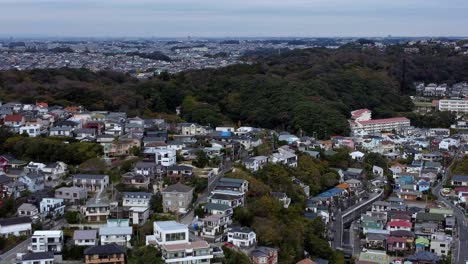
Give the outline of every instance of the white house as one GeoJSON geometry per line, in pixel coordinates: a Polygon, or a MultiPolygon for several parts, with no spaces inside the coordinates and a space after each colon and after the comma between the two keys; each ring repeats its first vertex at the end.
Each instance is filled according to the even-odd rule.
{"type": "Polygon", "coordinates": [[[268,160],[268,157],[264,156],[256,156],[254,157],[248,158],[243,160],[242,163],[246,168],[252,171],[257,171],[267,164],[268,160]]]}
{"type": "Polygon", "coordinates": [[[152,196],[151,193],[143,192],[125,192],[123,195],[123,206],[129,209],[129,217],[132,224],[144,224],[149,217],[149,213],[150,201],[152,196]]]}
{"type": "Polygon", "coordinates": [[[354,151],[349,154],[352,159],[355,160],[359,161],[363,161],[365,154],[362,152],[358,151],[354,151]]]}
{"type": "Polygon", "coordinates": [[[290,167],[297,167],[297,155],[289,151],[279,148],[277,153],[273,153],[270,159],[272,163],[279,163],[284,164],[290,167]]]}
{"type": "Polygon", "coordinates": [[[25,133],[28,134],[29,137],[35,137],[40,136],[41,132],[41,127],[43,127],[39,124],[32,124],[30,125],[25,125],[20,127],[19,129],[19,133],[21,134],[25,133]]]}
{"type": "Polygon", "coordinates": [[[132,236],[133,230],[130,224],[128,219],[108,219],[106,227],[101,227],[99,230],[100,241],[101,245],[114,244],[127,247],[131,247],[130,241],[132,236]]]}
{"type": "Polygon", "coordinates": [[[384,172],[383,168],[379,167],[380,166],[373,165],[372,170],[372,171],[374,175],[383,176],[384,172]]]}
{"type": "Polygon", "coordinates": [[[74,244],[74,245],[79,246],[92,246],[97,245],[97,240],[98,242],[97,235],[97,230],[76,230],[75,229],[73,238],[74,244]]]}
{"type": "Polygon", "coordinates": [[[459,139],[449,138],[444,138],[439,144],[439,149],[448,150],[452,147],[457,147],[457,149],[460,145],[460,141],[459,139]]]}
{"type": "Polygon", "coordinates": [[[157,221],[153,223],[154,235],[146,236],[146,245],[153,245],[161,249],[163,258],[166,263],[210,263],[210,261],[213,257],[212,251],[209,244],[205,241],[194,241],[190,242],[189,237],[189,231],[187,226],[173,221],[157,221]]]}
{"type": "Polygon", "coordinates": [[[44,216],[50,216],[54,218],[59,217],[64,215],[65,208],[64,199],[58,198],[43,198],[40,203],[40,213],[44,216]]]}
{"type": "Polygon", "coordinates": [[[29,172],[31,173],[23,174],[19,179],[19,181],[25,184],[30,192],[34,192],[39,191],[44,189],[44,185],[45,177],[43,173],[37,172],[29,172]]]}
{"type": "Polygon", "coordinates": [[[163,149],[145,148],[144,153],[149,154],[154,154],[155,156],[155,160],[156,164],[166,166],[176,165],[176,150],[172,149],[163,149]]]}
{"type": "Polygon", "coordinates": [[[63,248],[63,230],[39,230],[34,232],[33,236],[31,238],[31,242],[29,246],[28,245],[28,250],[35,252],[61,252],[63,248]]]}
{"type": "Polygon", "coordinates": [[[245,227],[235,227],[228,230],[227,237],[227,242],[228,242],[242,249],[246,249],[255,247],[257,242],[255,232],[249,228],[245,227]]]}
{"type": "Polygon", "coordinates": [[[22,205],[18,207],[17,211],[17,215],[20,217],[26,216],[31,218],[31,220],[35,220],[39,219],[39,209],[35,206],[32,204],[27,203],[23,203],[22,205]]]}
{"type": "Polygon", "coordinates": [[[0,219],[0,236],[17,236],[30,234],[32,230],[32,222],[30,218],[28,217],[13,217],[15,218],[10,218],[0,219]]]}

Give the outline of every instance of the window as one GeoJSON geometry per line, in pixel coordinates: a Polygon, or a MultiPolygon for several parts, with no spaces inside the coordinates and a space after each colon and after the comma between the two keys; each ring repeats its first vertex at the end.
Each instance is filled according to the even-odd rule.
{"type": "Polygon", "coordinates": [[[176,241],[185,240],[185,236],[186,236],[185,232],[181,232],[183,233],[174,233],[166,234],[166,241],[176,241]]]}

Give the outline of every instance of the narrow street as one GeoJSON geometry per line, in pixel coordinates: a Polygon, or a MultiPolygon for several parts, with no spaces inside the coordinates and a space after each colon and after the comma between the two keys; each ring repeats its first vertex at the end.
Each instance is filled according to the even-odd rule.
{"type": "Polygon", "coordinates": [[[454,237],[454,246],[452,252],[452,262],[458,264],[465,264],[468,259],[468,227],[466,219],[464,212],[445,197],[441,194],[441,190],[444,184],[448,179],[450,172],[450,168],[459,157],[460,151],[458,151],[454,154],[454,158],[452,162],[447,168],[445,172],[441,181],[433,188],[432,193],[438,197],[438,200],[449,206],[453,209],[455,218],[456,216],[457,226],[456,234],[454,237]]]}

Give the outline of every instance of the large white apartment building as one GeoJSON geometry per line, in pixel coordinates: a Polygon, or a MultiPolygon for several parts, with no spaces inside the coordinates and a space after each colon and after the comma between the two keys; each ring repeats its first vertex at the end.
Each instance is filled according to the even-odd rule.
{"type": "Polygon", "coordinates": [[[212,251],[209,244],[205,241],[194,241],[190,242],[189,237],[189,231],[187,226],[173,221],[157,221],[153,223],[154,235],[148,236],[146,238],[146,245],[153,245],[159,247],[162,251],[162,257],[166,263],[210,263],[210,261],[213,257],[212,251]]]}
{"type": "Polygon", "coordinates": [[[441,99],[443,100],[439,100],[439,110],[442,111],[448,111],[460,113],[464,113],[468,112],[468,99],[441,99]]]}
{"type": "Polygon", "coordinates": [[[403,117],[397,117],[395,118],[377,119],[362,121],[354,121],[350,122],[351,129],[353,133],[361,131],[369,133],[376,133],[386,131],[398,130],[402,128],[410,126],[410,119],[403,117]]]}
{"type": "Polygon", "coordinates": [[[28,249],[33,252],[61,252],[63,247],[63,230],[39,230],[35,231],[31,239],[31,242],[28,249]]]}

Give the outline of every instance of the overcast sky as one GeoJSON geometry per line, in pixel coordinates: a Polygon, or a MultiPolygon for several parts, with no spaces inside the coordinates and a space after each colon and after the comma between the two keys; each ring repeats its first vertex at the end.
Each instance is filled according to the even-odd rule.
{"type": "Polygon", "coordinates": [[[332,36],[468,36],[468,0],[0,0],[0,36],[29,36],[108,37],[250,37],[332,36]]]}

